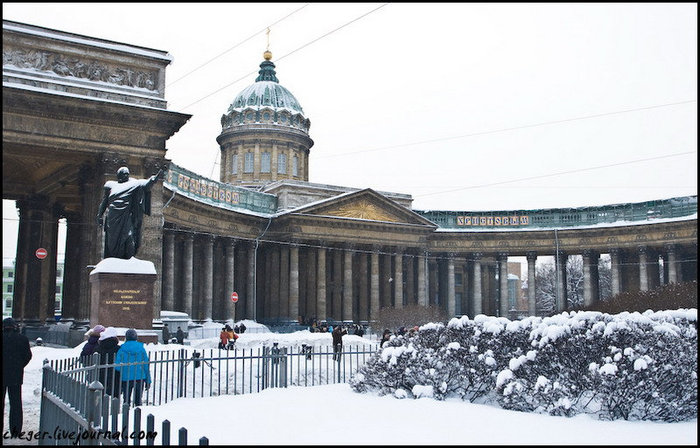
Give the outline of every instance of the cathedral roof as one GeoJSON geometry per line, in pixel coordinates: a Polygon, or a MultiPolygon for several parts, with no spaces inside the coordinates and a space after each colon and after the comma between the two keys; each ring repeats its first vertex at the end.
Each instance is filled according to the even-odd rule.
{"type": "Polygon", "coordinates": [[[234,111],[241,111],[245,109],[260,109],[266,107],[272,108],[276,110],[287,110],[293,114],[303,114],[303,110],[298,101],[290,91],[280,84],[276,76],[275,68],[275,64],[268,59],[269,52],[266,52],[266,60],[261,63],[258,77],[256,78],[255,83],[242,90],[236,97],[229,108],[229,112],[234,111]]]}

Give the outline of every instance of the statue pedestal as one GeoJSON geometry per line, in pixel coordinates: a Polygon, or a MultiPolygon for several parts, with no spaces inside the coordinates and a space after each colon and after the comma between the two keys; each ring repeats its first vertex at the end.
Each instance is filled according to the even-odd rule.
{"type": "MultiPolygon", "coordinates": [[[[91,295],[90,324],[91,328],[98,324],[109,327],[135,328],[139,334],[139,329],[151,331],[153,327],[154,303],[154,287],[157,277],[155,267],[152,262],[137,259],[133,257],[128,260],[113,258],[108,258],[101,261],[90,274],[91,295]]],[[[145,337],[138,336],[141,342],[154,342],[145,337]]]]}

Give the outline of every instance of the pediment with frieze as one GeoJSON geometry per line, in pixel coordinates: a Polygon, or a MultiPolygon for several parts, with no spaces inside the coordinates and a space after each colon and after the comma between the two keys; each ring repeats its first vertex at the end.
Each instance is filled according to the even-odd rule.
{"type": "Polygon", "coordinates": [[[434,226],[434,224],[412,211],[369,189],[347,194],[308,206],[299,208],[293,211],[294,215],[302,214],[308,216],[333,217],[369,221],[430,226],[434,226]]]}

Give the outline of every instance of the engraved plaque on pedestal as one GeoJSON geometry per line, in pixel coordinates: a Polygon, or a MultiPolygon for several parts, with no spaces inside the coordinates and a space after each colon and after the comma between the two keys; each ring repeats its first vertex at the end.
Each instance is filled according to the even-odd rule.
{"type": "Polygon", "coordinates": [[[127,260],[112,258],[108,258],[101,261],[90,274],[91,296],[90,323],[91,327],[97,324],[106,326],[129,328],[151,330],[154,310],[154,287],[157,277],[153,263],[133,258],[127,260]]]}

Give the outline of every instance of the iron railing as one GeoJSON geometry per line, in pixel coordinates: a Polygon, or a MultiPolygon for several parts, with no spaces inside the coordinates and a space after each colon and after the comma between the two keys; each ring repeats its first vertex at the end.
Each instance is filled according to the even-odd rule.
{"type": "MultiPolygon", "coordinates": [[[[340,353],[334,353],[331,347],[319,347],[303,344],[298,347],[279,347],[277,343],[254,349],[181,349],[173,351],[150,351],[148,361],[115,363],[110,358],[101,363],[98,354],[87,357],[45,361],[41,400],[40,433],[52,436],[40,440],[41,444],[85,443],[92,444],[139,444],[141,439],[132,435],[142,432],[140,405],[161,405],[178,398],[191,398],[254,393],[269,388],[296,386],[311,386],[346,382],[379,349],[377,344],[345,345],[340,353]],[[124,380],[129,371],[147,369],[152,383],[143,393],[140,404],[136,400],[124,401],[123,391],[130,383],[124,380]]],[[[153,415],[148,415],[144,435],[147,444],[169,444],[171,435],[170,422],[162,422],[162,432],[158,441],[153,415]]],[[[179,444],[187,444],[187,429],[181,428],[178,433],[179,444]]],[[[208,438],[200,438],[200,444],[208,444],[208,438]]],[[[140,385],[131,380],[131,385],[140,390],[140,385]]]]}

